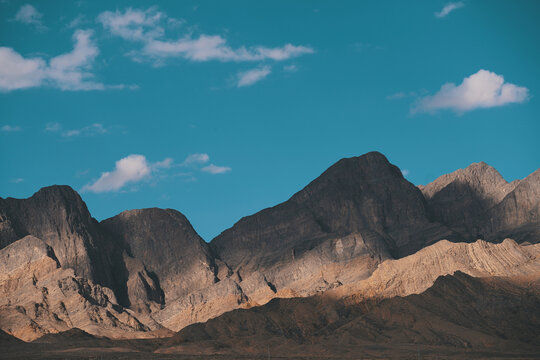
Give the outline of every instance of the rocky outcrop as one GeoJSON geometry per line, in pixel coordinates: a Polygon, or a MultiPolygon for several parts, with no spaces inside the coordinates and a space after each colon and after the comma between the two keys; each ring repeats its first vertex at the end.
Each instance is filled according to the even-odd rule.
{"type": "Polygon", "coordinates": [[[540,241],[540,168],[519,182],[515,187],[497,204],[490,209],[488,213],[489,220],[484,223],[484,231],[489,234],[494,234],[493,238],[510,237],[533,243],[540,241]]]}
{"type": "MultiPolygon", "coordinates": [[[[140,294],[146,297],[165,304],[193,292],[211,285],[216,281],[214,261],[208,250],[208,244],[200,238],[184,215],[174,209],[147,209],[126,211],[114,217],[105,220],[100,224],[104,230],[118,242],[122,244],[127,256],[138,260],[143,264],[149,276],[159,280],[159,285],[164,294],[164,298],[161,302],[155,295],[140,294]]],[[[130,293],[130,300],[133,301],[133,286],[128,286],[130,293]]],[[[142,296],[136,296],[140,301],[142,296]]],[[[149,288],[145,284],[143,288],[149,288]]]]}
{"type": "Polygon", "coordinates": [[[538,241],[540,233],[540,169],[531,174],[527,178],[509,183],[493,168],[485,163],[481,162],[442,176],[426,186],[419,186],[429,205],[430,212],[435,220],[446,225],[463,236],[463,238],[472,241],[478,238],[484,238],[494,241],[500,241],[506,237],[511,237],[520,242],[525,241],[538,241]]]}
{"type": "Polygon", "coordinates": [[[73,270],[62,268],[52,248],[43,241],[33,236],[27,236],[0,250],[0,327],[8,333],[26,341],[32,340],[42,335],[66,330],[76,327],[83,329],[90,333],[116,338],[121,337],[136,337],[147,336],[148,331],[161,328],[156,322],[151,326],[143,325],[132,312],[118,305],[114,293],[111,289],[98,285],[87,279],[76,276],[73,270]]]}
{"type": "Polygon", "coordinates": [[[540,244],[530,245],[520,245],[511,239],[506,239],[501,243],[495,244],[480,240],[473,243],[454,243],[444,240],[423,249],[412,255],[396,260],[388,260],[380,264],[370,277],[351,285],[347,285],[325,294],[328,296],[338,298],[348,298],[357,303],[359,299],[376,298],[387,298],[421,293],[430,288],[438,277],[451,274],[457,271],[476,277],[510,277],[535,276],[540,278],[540,244]]]}
{"type": "Polygon", "coordinates": [[[0,246],[4,247],[25,236],[31,235],[41,239],[53,248],[61,266],[73,269],[76,275],[86,278],[106,286],[114,286],[115,282],[112,272],[109,245],[104,240],[97,223],[91,216],[85,204],[77,193],[68,186],[52,186],[41,189],[31,197],[27,199],[0,198],[0,246]]]}

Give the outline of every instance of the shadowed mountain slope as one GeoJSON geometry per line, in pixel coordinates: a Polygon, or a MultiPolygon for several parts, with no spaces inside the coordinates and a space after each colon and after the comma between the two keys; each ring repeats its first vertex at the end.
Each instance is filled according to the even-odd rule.
{"type": "Polygon", "coordinates": [[[235,310],[202,324],[190,325],[178,333],[162,348],[162,352],[204,353],[206,348],[218,349],[221,354],[266,354],[266,344],[283,344],[272,348],[274,356],[306,354],[322,356],[329,355],[349,357],[354,349],[369,348],[376,345],[381,349],[392,347],[399,350],[400,344],[411,344],[439,346],[447,353],[448,349],[474,351],[485,349],[501,351],[520,349],[533,353],[540,349],[540,300],[538,292],[534,293],[503,278],[473,278],[461,272],[437,278],[433,286],[421,294],[382,300],[371,300],[348,305],[321,296],[317,297],[289,299],[275,299],[261,307],[244,310],[235,310]]]}
{"type": "Polygon", "coordinates": [[[215,269],[213,257],[209,253],[208,245],[195,231],[185,216],[176,210],[152,208],[148,209],[126,211],[114,217],[102,221],[100,225],[111,236],[122,243],[128,256],[140,260],[148,270],[152,272],[159,280],[159,284],[165,295],[164,304],[202,288],[212,285],[215,281],[215,269]]]}
{"type": "Polygon", "coordinates": [[[397,256],[407,255],[417,250],[435,238],[451,235],[449,231],[440,225],[429,221],[425,201],[420,191],[413,185],[403,178],[401,171],[378,152],[372,152],[361,156],[340,160],[302,190],[283,203],[242,219],[232,227],[211,241],[211,246],[222,259],[235,269],[240,266],[263,267],[286,251],[291,254],[304,251],[316,243],[330,238],[343,237],[352,233],[365,233],[376,238],[379,243],[391,253],[397,256]]]}
{"type": "Polygon", "coordinates": [[[506,182],[496,170],[484,162],[472,164],[468,167],[440,177],[433,182],[425,186],[419,186],[427,201],[434,219],[446,225],[463,236],[466,240],[474,240],[480,237],[496,241],[500,241],[503,237],[510,237],[519,242],[526,241],[534,242],[538,241],[540,233],[540,168],[522,180],[517,180],[511,183],[506,182]]]}

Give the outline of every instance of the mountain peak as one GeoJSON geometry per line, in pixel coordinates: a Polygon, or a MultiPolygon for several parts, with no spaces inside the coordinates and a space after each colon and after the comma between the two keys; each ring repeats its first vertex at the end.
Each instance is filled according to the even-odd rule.
{"type": "Polygon", "coordinates": [[[514,185],[507,182],[495,168],[484,162],[479,162],[471,164],[465,168],[457,170],[451,173],[443,175],[427,185],[419,187],[426,198],[430,199],[447,187],[452,184],[455,186],[467,186],[480,196],[490,201],[495,202],[501,201],[507,193],[511,191],[514,185]]]}
{"type": "Polygon", "coordinates": [[[214,273],[213,264],[207,243],[198,235],[186,217],[178,211],[172,209],[146,208],[125,211],[113,217],[103,220],[99,225],[104,229],[120,243],[131,257],[141,260],[145,265],[161,279],[161,286],[165,294],[165,300],[170,301],[186,293],[187,289],[194,289],[214,282],[214,273]],[[190,271],[194,272],[188,276],[179,276],[190,271]]]}
{"type": "Polygon", "coordinates": [[[331,166],[318,177],[284,203],[261,211],[253,215],[243,218],[230,229],[223,232],[211,242],[212,249],[228,264],[234,268],[249,265],[256,268],[264,262],[255,260],[254,253],[261,259],[270,263],[280,261],[277,254],[287,251],[295,256],[333,238],[342,237],[356,233],[372,236],[374,243],[395,254],[407,254],[418,249],[433,237],[439,240],[437,233],[444,230],[428,222],[424,198],[416,187],[404,179],[399,168],[391,164],[384,155],[378,152],[371,152],[361,156],[342,159],[331,166]],[[432,233],[425,235],[422,230],[431,227],[432,233]],[[401,231],[405,226],[409,231],[401,231]]]}

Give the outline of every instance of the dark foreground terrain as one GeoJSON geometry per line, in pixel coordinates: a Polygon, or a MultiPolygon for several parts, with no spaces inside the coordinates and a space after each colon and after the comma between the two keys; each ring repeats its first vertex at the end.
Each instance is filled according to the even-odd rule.
{"type": "Polygon", "coordinates": [[[112,340],[91,335],[79,329],[44,336],[30,343],[25,343],[2,332],[2,358],[95,359],[360,359],[450,359],[540,359],[540,300],[537,280],[523,279],[519,282],[505,278],[475,278],[457,271],[455,275],[440,276],[432,287],[421,294],[380,300],[367,300],[356,303],[341,300],[336,301],[325,295],[306,298],[276,299],[263,306],[231,311],[209,321],[188,326],[170,338],[127,340],[112,340]]]}

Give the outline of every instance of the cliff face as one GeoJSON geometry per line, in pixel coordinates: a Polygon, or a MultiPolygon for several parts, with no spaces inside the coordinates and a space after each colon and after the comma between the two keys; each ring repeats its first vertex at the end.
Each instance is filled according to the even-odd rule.
{"type": "Polygon", "coordinates": [[[414,252],[436,237],[451,235],[445,228],[428,220],[426,204],[422,195],[416,187],[403,178],[400,170],[392,164],[380,153],[374,152],[358,157],[340,160],[302,190],[294,195],[286,202],[242,219],[235,225],[212,240],[211,245],[215,252],[226,262],[234,268],[247,264],[250,258],[252,263],[268,260],[285,250],[292,254],[302,252],[317,242],[330,238],[343,237],[353,233],[360,233],[376,237],[379,243],[391,253],[400,256],[414,252]]]}
{"type": "Polygon", "coordinates": [[[540,234],[540,212],[539,208],[540,200],[540,169],[536,171],[523,180],[518,180],[511,183],[506,182],[495,169],[484,163],[475,163],[468,167],[440,177],[428,185],[419,187],[426,198],[430,212],[435,220],[447,226],[458,233],[466,239],[472,241],[478,238],[483,238],[499,241],[506,237],[510,237],[520,242],[525,241],[537,242],[540,234]]]}
{"type": "Polygon", "coordinates": [[[0,227],[1,231],[0,246],[4,247],[25,236],[31,235],[43,240],[53,248],[61,266],[73,269],[76,275],[86,278],[111,287],[115,282],[108,255],[110,254],[109,245],[105,242],[96,222],[91,216],[85,204],[77,193],[68,186],[51,186],[40,190],[28,199],[0,199],[0,227]]]}
{"type": "Polygon", "coordinates": [[[174,209],[149,209],[125,211],[116,216],[101,222],[102,228],[124,247],[127,256],[141,261],[145,268],[159,280],[159,284],[164,293],[164,300],[165,304],[187,294],[211,285],[215,282],[215,271],[214,261],[209,252],[208,245],[195,231],[185,216],[174,209]]]}
{"type": "Polygon", "coordinates": [[[26,341],[34,340],[44,334],[67,330],[76,327],[111,337],[146,336],[147,332],[160,327],[156,322],[150,327],[142,324],[135,316],[118,305],[114,292],[110,289],[99,285],[83,277],[76,276],[72,268],[62,268],[52,247],[36,237],[27,236],[0,250],[0,327],[11,334],[26,341]]]}

